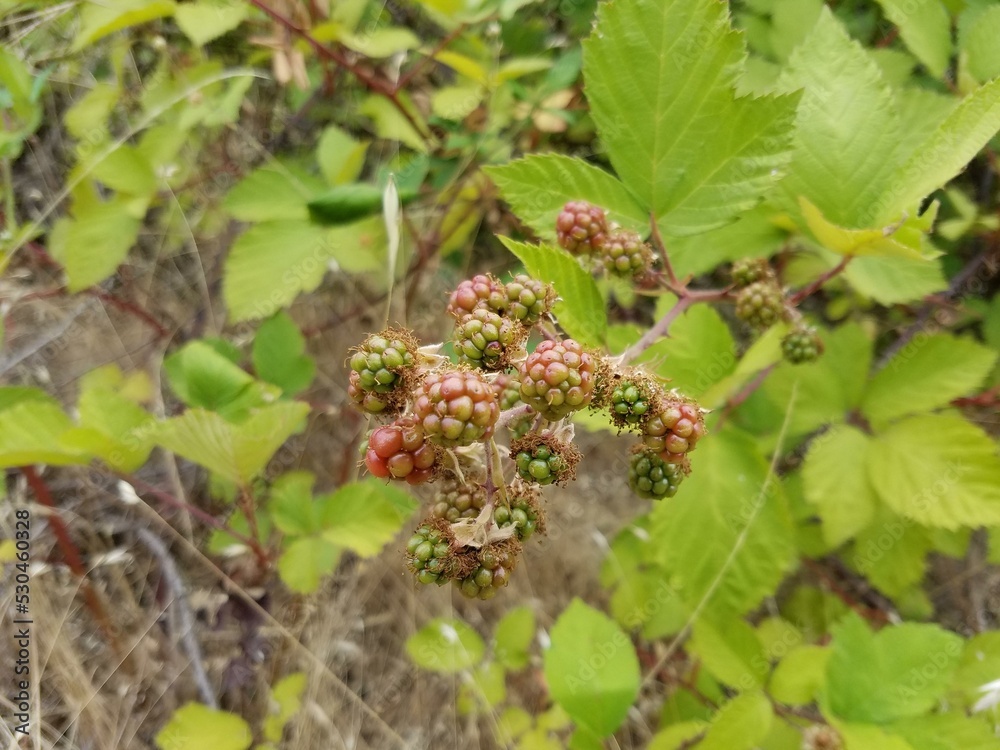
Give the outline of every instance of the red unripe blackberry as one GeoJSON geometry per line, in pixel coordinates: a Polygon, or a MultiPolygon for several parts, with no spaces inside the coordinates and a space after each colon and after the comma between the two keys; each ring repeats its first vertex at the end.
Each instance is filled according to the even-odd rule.
{"type": "Polygon", "coordinates": [[[365,460],[366,466],[371,474],[377,477],[406,481],[410,484],[418,484],[429,480],[433,475],[436,462],[436,452],[433,445],[425,441],[423,429],[414,417],[405,415],[392,424],[378,428],[370,435],[365,460]]]}
{"type": "Polygon", "coordinates": [[[793,364],[801,364],[813,362],[822,354],[824,347],[822,340],[815,329],[803,323],[798,323],[782,340],[781,345],[784,358],[793,364]]]}
{"type": "Polygon", "coordinates": [[[601,261],[604,267],[609,273],[624,277],[634,277],[641,276],[650,270],[654,258],[652,250],[648,244],[644,242],[637,233],[621,229],[610,232],[601,249],[601,261]]]}
{"type": "Polygon", "coordinates": [[[520,370],[521,396],[522,400],[551,421],[560,419],[575,411],[586,407],[593,398],[595,364],[593,359],[575,340],[567,339],[562,341],[544,341],[521,363],[520,370]]]}
{"type": "Polygon", "coordinates": [[[770,280],[755,282],[739,291],[736,298],[736,316],[757,329],[761,330],[766,329],[778,322],[785,315],[784,297],[780,288],[770,280]]]}
{"type": "Polygon", "coordinates": [[[628,481],[630,488],[641,497],[651,499],[660,499],[674,496],[683,478],[691,471],[686,458],[676,463],[670,463],[662,459],[659,454],[647,448],[634,452],[630,458],[628,481]]]}
{"type": "Polygon", "coordinates": [[[460,318],[464,315],[472,312],[481,307],[491,308],[495,311],[501,311],[507,308],[508,300],[507,293],[503,284],[490,274],[475,275],[472,279],[463,280],[452,293],[447,308],[447,312],[456,318],[460,318]]]}
{"type": "Polygon", "coordinates": [[[466,445],[491,437],[499,414],[499,410],[492,386],[475,371],[465,370],[454,370],[430,374],[416,391],[413,406],[414,413],[421,423],[428,439],[442,446],[451,447],[466,445]]]}
{"type": "Polygon", "coordinates": [[[734,283],[740,287],[745,287],[758,281],[773,280],[774,274],[766,258],[744,258],[733,263],[731,273],[734,283]]]}
{"type": "Polygon", "coordinates": [[[511,355],[518,347],[526,335],[525,329],[518,321],[511,320],[488,308],[483,307],[462,316],[457,323],[453,335],[454,345],[461,361],[467,364],[489,370],[505,369],[509,364],[511,355]]]}
{"type": "Polygon", "coordinates": [[[687,453],[695,449],[697,443],[707,432],[701,410],[697,405],[674,396],[668,396],[661,401],[655,413],[643,426],[643,443],[650,450],[659,454],[662,459],[669,463],[680,463],[687,453]]]}
{"type": "Polygon", "coordinates": [[[549,312],[555,299],[555,291],[550,285],[524,274],[519,274],[504,286],[507,302],[504,314],[509,318],[520,321],[527,326],[531,326],[537,323],[543,315],[549,312]]]}
{"type": "Polygon", "coordinates": [[[556,222],[557,237],[560,245],[573,254],[588,254],[599,250],[607,239],[608,225],[604,210],[583,200],[567,202],[558,215],[556,222]]]}

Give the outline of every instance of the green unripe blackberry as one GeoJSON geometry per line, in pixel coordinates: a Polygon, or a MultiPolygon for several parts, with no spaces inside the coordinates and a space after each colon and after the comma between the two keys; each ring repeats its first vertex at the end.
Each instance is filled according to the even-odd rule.
{"type": "Polygon", "coordinates": [[[781,345],[784,358],[792,364],[801,364],[813,362],[822,354],[824,348],[822,340],[815,329],[803,323],[798,323],[782,340],[781,345]]]}
{"type": "Polygon", "coordinates": [[[500,373],[494,380],[492,384],[501,411],[505,411],[521,404],[520,395],[520,384],[515,375],[504,373],[500,373]]]}
{"type": "Polygon", "coordinates": [[[604,268],[611,274],[629,278],[641,276],[650,270],[654,258],[652,250],[648,244],[644,242],[637,233],[625,230],[614,230],[609,234],[607,239],[601,248],[601,261],[604,268]]]}
{"type": "Polygon", "coordinates": [[[526,331],[520,323],[511,320],[488,308],[480,308],[461,317],[455,327],[453,338],[456,350],[462,362],[488,370],[505,369],[509,364],[511,355],[525,337],[526,331]]]}
{"type": "Polygon", "coordinates": [[[758,281],[771,280],[774,278],[774,274],[766,258],[744,258],[733,263],[731,272],[734,283],[740,287],[745,287],[758,281]]]}
{"type": "Polygon", "coordinates": [[[537,502],[537,493],[523,486],[511,485],[506,489],[510,503],[509,508],[500,504],[495,508],[493,518],[498,528],[504,528],[512,524],[515,526],[517,538],[521,541],[525,541],[537,531],[544,532],[544,516],[537,502]]]}
{"type": "Polygon", "coordinates": [[[456,477],[451,477],[443,483],[441,490],[435,498],[431,511],[433,516],[453,523],[464,518],[476,518],[485,505],[486,499],[486,493],[484,488],[478,484],[463,483],[456,477]]]}
{"type": "Polygon", "coordinates": [[[588,254],[600,250],[606,239],[608,230],[606,215],[604,210],[584,200],[567,202],[558,215],[556,222],[557,238],[560,246],[574,254],[588,254]]]}
{"type": "Polygon", "coordinates": [[[648,417],[661,393],[639,378],[625,378],[617,381],[614,385],[608,398],[608,408],[613,422],[620,428],[629,428],[642,424],[648,417]]]}
{"type": "Polygon", "coordinates": [[[770,281],[757,281],[739,291],[736,298],[736,316],[758,330],[764,330],[778,322],[784,316],[784,297],[780,288],[774,283],[770,281]]]}
{"type": "Polygon", "coordinates": [[[543,341],[520,365],[519,379],[521,384],[520,394],[523,401],[552,422],[589,405],[593,397],[595,378],[595,365],[593,357],[582,349],[580,344],[570,338],[562,341],[543,341]]]}
{"type": "Polygon", "coordinates": [[[520,550],[519,544],[513,539],[487,544],[477,553],[478,563],[465,577],[455,579],[455,584],[465,597],[486,600],[495,596],[499,589],[507,585],[516,562],[516,557],[520,550]]]}
{"type": "Polygon", "coordinates": [[[555,292],[552,286],[541,281],[532,278],[525,274],[519,274],[504,286],[507,302],[504,314],[511,319],[520,321],[527,326],[531,326],[537,323],[543,315],[549,312],[555,299],[555,292]]]}
{"type": "Polygon", "coordinates": [[[405,373],[414,369],[416,345],[409,332],[396,329],[387,329],[377,334],[370,335],[352,354],[349,363],[351,371],[348,389],[349,396],[360,408],[369,413],[380,413],[401,403],[405,373]]]}
{"type": "Polygon", "coordinates": [[[456,561],[450,536],[446,528],[432,523],[425,523],[418,526],[406,546],[406,559],[408,567],[415,573],[418,582],[425,584],[435,583],[439,585],[452,578],[456,571],[456,561]]]}
{"type": "Polygon", "coordinates": [[[674,496],[681,482],[689,471],[687,462],[675,463],[667,463],[655,451],[643,449],[630,456],[628,481],[631,489],[641,497],[655,500],[674,496]]]}
{"type": "Polygon", "coordinates": [[[515,441],[511,445],[510,451],[519,475],[524,482],[544,485],[556,483],[561,484],[575,477],[575,469],[581,457],[579,451],[571,444],[560,440],[548,431],[535,435],[530,435],[515,441]]]}

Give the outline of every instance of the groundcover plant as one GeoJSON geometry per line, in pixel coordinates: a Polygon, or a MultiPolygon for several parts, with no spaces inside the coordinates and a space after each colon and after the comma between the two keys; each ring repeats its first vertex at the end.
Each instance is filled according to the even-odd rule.
{"type": "Polygon", "coordinates": [[[1000,185],[1000,2],[992,0],[422,0],[110,0],[0,3],[0,344],[0,464],[7,472],[0,522],[3,746],[42,748],[556,748],[944,750],[1000,748],[1000,454],[1000,185]]]}

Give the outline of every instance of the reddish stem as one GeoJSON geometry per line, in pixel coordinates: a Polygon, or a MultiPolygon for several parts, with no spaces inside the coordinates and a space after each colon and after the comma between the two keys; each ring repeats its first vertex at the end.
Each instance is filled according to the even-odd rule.
{"type": "Polygon", "coordinates": [[[831,279],[838,275],[843,271],[854,256],[844,256],[840,263],[833,268],[825,272],[811,283],[790,297],[788,302],[791,306],[795,306],[817,291],[831,279]]]}

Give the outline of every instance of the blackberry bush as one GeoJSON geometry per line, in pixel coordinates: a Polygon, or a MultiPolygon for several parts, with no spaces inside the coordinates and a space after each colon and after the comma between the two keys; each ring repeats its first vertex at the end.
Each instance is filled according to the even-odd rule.
{"type": "Polygon", "coordinates": [[[736,316],[756,329],[761,330],[767,329],[782,319],[785,313],[785,305],[784,296],[777,284],[771,281],[757,281],[740,290],[736,298],[736,316]]]}

